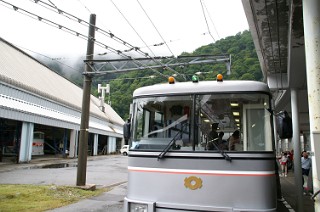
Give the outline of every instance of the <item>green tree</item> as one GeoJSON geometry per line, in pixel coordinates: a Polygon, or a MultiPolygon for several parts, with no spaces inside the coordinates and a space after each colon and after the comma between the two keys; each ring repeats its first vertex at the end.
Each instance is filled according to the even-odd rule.
{"type": "Polygon", "coordinates": [[[255,80],[254,75],[250,73],[247,73],[243,74],[240,78],[240,80],[255,80]]]}

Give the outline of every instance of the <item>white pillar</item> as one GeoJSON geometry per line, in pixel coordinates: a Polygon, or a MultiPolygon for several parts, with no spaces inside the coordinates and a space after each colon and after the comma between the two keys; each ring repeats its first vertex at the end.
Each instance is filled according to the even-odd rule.
{"type": "Polygon", "coordinates": [[[298,97],[298,93],[296,89],[295,88],[291,88],[291,102],[292,118],[292,122],[293,134],[292,141],[294,148],[294,168],[295,184],[297,196],[297,200],[298,212],[302,212],[303,210],[303,202],[302,173],[301,164],[300,149],[301,151],[300,142],[300,137],[299,118],[298,97]]]}
{"type": "MultiPolygon", "coordinates": [[[[320,121],[320,75],[320,16],[320,0],[303,0],[303,18],[304,30],[305,44],[306,64],[307,76],[308,94],[309,110],[310,128],[311,150],[314,154],[312,158],[313,182],[313,187],[315,192],[320,189],[320,121]]],[[[318,195],[315,202],[315,211],[320,211],[320,196],[318,195]]]]}
{"type": "Polygon", "coordinates": [[[116,138],[114,137],[109,136],[108,139],[108,150],[107,152],[108,154],[116,152],[116,138]]]}
{"type": "Polygon", "coordinates": [[[32,123],[27,122],[23,122],[22,127],[21,134],[21,138],[19,156],[19,163],[22,162],[29,162],[31,161],[32,153],[32,145],[34,128],[34,124],[32,123]]]}
{"type": "Polygon", "coordinates": [[[93,151],[93,156],[99,155],[98,154],[98,137],[99,135],[98,134],[94,134],[94,138],[93,151]]]}
{"type": "Polygon", "coordinates": [[[70,135],[70,140],[69,155],[70,158],[76,158],[77,156],[77,151],[78,135],[78,131],[76,130],[71,130],[70,135]]]}

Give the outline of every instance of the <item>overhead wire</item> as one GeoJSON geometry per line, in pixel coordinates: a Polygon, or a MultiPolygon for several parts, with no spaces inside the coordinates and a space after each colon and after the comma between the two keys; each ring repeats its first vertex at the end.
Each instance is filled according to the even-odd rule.
{"type": "MultiPolygon", "coordinates": [[[[160,46],[166,44],[172,55],[174,55],[174,54],[169,47],[163,38],[161,43],[151,44],[152,45],[147,45],[140,47],[135,46],[129,43],[118,37],[111,32],[111,30],[108,30],[109,32],[100,28],[96,26],[95,25],[96,31],[118,42],[119,43],[124,45],[128,47],[129,48],[121,51],[125,52],[129,52],[134,50],[135,51],[146,57],[148,56],[148,53],[143,52],[141,49],[143,48],[147,48],[153,46],[160,46]]],[[[28,0],[54,12],[64,16],[69,19],[73,21],[77,22],[87,27],[90,26],[90,23],[67,12],[59,8],[51,1],[50,1],[52,5],[49,4],[41,0],[33,1],[35,0],[28,0]]],[[[84,7],[91,13],[87,6],[83,4],[80,0],[78,0],[81,4],[84,7]]],[[[153,23],[150,18],[149,19],[152,23],[160,35],[160,37],[162,37],[160,33],[157,29],[155,25],[153,23]]],[[[180,40],[182,39],[177,39],[173,40],[168,41],[171,42],[175,42],[180,40]]],[[[201,34],[201,35],[205,35],[209,32],[206,32],[201,34]]],[[[146,11],[142,8],[145,12],[146,14],[146,11]]]]}
{"type": "MultiPolygon", "coordinates": [[[[69,13],[61,9],[60,9],[53,4],[54,6],[51,5],[41,0],[37,0],[37,1],[30,0],[30,1],[39,5],[43,7],[66,17],[73,21],[74,21],[87,27],[91,26],[92,25],[88,22],[69,13]]],[[[133,48],[137,48],[127,42],[116,36],[110,32],[108,32],[96,26],[94,26],[97,32],[98,32],[124,45],[127,45],[127,47],[133,48]]]]}
{"type": "Polygon", "coordinates": [[[140,77],[136,77],[122,78],[118,78],[103,80],[98,80],[94,82],[99,83],[103,84],[101,83],[107,83],[112,81],[116,81],[129,80],[144,79],[151,79],[155,77],[154,75],[150,75],[152,76],[140,77]]]}
{"type": "MultiPolygon", "coordinates": [[[[37,3],[42,6],[68,18],[79,23],[83,25],[90,26],[90,23],[87,22],[71,14],[64,11],[65,10],[59,9],[51,0],[49,4],[40,0],[33,1],[31,0],[33,3],[37,3]]],[[[164,67],[178,74],[183,76],[185,80],[185,75],[181,74],[182,73],[177,72],[167,65],[163,64],[159,61],[154,60],[149,54],[141,51],[139,47],[135,47],[127,42],[119,38],[113,34],[95,26],[96,31],[105,33],[106,35],[124,45],[127,45],[131,47],[136,51],[153,60],[154,62],[159,63],[164,67]]],[[[20,8],[20,10],[23,10],[30,17],[34,19],[38,19],[38,20],[50,25],[56,27],[73,35],[75,35],[83,39],[89,39],[88,37],[76,31],[62,25],[49,20],[27,11],[20,8]]],[[[103,48],[109,49],[111,53],[112,52],[129,59],[142,66],[145,65],[137,61],[136,61],[131,57],[122,52],[128,52],[128,50],[121,51],[108,46],[101,42],[95,40],[95,43],[103,48]]],[[[17,11],[19,8],[13,5],[2,0],[1,1],[10,5],[17,11]]],[[[141,7],[148,17],[146,12],[143,8],[139,1],[138,1],[141,7]]],[[[99,55],[107,54],[106,52],[98,54],[99,55]]],[[[123,16],[124,16],[122,12],[116,7],[123,16]]],[[[153,71],[160,73],[160,71],[154,70],[153,71]]],[[[149,17],[147,18],[153,23],[149,17]]],[[[166,76],[161,73],[162,76],[168,77],[166,76]]],[[[113,1],[111,2],[116,6],[113,1]]],[[[160,35],[162,34],[157,30],[160,35]]],[[[26,14],[19,12],[22,14],[26,15],[26,14]]],[[[131,26],[131,24],[127,21],[131,26]]],[[[153,24],[156,29],[155,25],[153,24]]],[[[210,34],[212,37],[211,33],[210,34]]]]}
{"type": "MultiPolygon", "coordinates": [[[[110,1],[122,16],[126,21],[128,24],[140,39],[147,47],[151,53],[155,56],[156,56],[153,51],[149,48],[147,44],[141,36],[133,26],[122,12],[114,2],[115,1],[111,0],[110,1]]],[[[185,80],[186,80],[185,76],[182,74],[176,71],[170,67],[168,66],[166,66],[159,61],[154,60],[150,55],[146,56],[148,57],[154,61],[155,62],[163,66],[163,67],[168,69],[179,75],[181,75],[184,79],[185,80]]]]}
{"type": "MultiPolygon", "coordinates": [[[[212,25],[213,25],[219,39],[220,39],[219,33],[218,32],[212,19],[211,18],[210,14],[204,2],[204,0],[200,0],[200,2],[203,14],[206,24],[209,34],[215,43],[216,41],[213,36],[210,29],[207,19],[206,14],[204,9],[206,9],[208,15],[212,23],[212,25]]],[[[226,53],[222,50],[220,48],[221,53],[225,55],[226,53]]],[[[247,65],[245,64],[242,65],[247,68],[248,69],[249,69],[247,65]]]]}
{"type": "MultiPolygon", "coordinates": [[[[11,6],[15,11],[23,15],[25,15],[31,18],[42,22],[50,26],[56,27],[59,29],[81,38],[83,39],[87,38],[87,36],[83,34],[69,28],[62,25],[56,23],[50,20],[37,15],[22,8],[16,6],[3,0],[0,0],[2,2],[6,4],[11,6]]],[[[6,7],[9,8],[11,7],[6,7]]]]}
{"type": "MultiPolygon", "coordinates": [[[[95,39],[91,37],[90,38],[87,36],[83,34],[64,26],[60,24],[58,24],[50,20],[37,15],[22,8],[16,6],[3,0],[0,0],[2,2],[6,4],[11,6],[13,9],[21,14],[26,15],[31,18],[38,20],[53,27],[57,27],[57,28],[76,36],[86,40],[90,39],[94,39],[96,45],[97,45],[103,48],[109,49],[110,51],[128,59],[131,59],[133,62],[138,64],[144,67],[144,64],[139,61],[135,60],[132,57],[125,54],[121,51],[113,48],[104,44],[105,43],[100,42],[95,39]]],[[[168,76],[158,71],[153,69],[147,66],[144,68],[149,69],[158,74],[166,78],[170,76],[168,76]]],[[[11,7],[5,6],[9,9],[11,7]]]]}
{"type": "Polygon", "coordinates": [[[209,34],[213,40],[215,43],[216,41],[212,34],[211,33],[209,25],[205,14],[204,6],[202,0],[200,0],[200,2],[202,10],[206,24],[209,34]]]}
{"type": "MultiPolygon", "coordinates": [[[[208,32],[208,33],[211,37],[213,40],[213,44],[214,42],[215,44],[216,40],[213,36],[210,29],[207,18],[205,10],[206,9],[208,15],[212,23],[217,34],[220,40],[219,32],[218,34],[218,32],[215,27],[215,26],[212,20],[209,12],[203,0],[199,0],[200,2],[200,6],[201,4],[202,11],[207,28],[208,32]]],[[[225,54],[226,56],[226,52],[221,49],[220,50],[224,56],[225,54]]],[[[230,74],[232,73],[228,71],[229,75],[230,74]]]]}
{"type": "MultiPolygon", "coordinates": [[[[91,11],[88,6],[84,4],[81,0],[78,0],[81,5],[81,6],[85,8],[86,11],[87,9],[88,14],[93,14],[95,13],[91,11]]],[[[109,32],[110,34],[111,32],[111,30],[107,29],[107,27],[103,24],[102,24],[105,30],[106,28],[109,32]]]]}
{"type": "MultiPolygon", "coordinates": [[[[33,1],[35,0],[28,0],[49,10],[54,12],[65,17],[82,25],[88,27],[91,25],[89,22],[82,19],[76,16],[57,7],[55,4],[51,5],[41,0],[33,1]]],[[[119,43],[127,43],[113,34],[96,26],[94,26],[97,32],[98,31],[100,33],[105,35],[111,38],[119,43]]],[[[83,7],[87,8],[86,6],[83,7]]]]}
{"type": "Polygon", "coordinates": [[[158,34],[161,38],[163,42],[167,47],[171,54],[174,55],[174,53],[173,53],[165,40],[155,25],[146,11],[143,7],[139,0],[137,0],[138,3],[141,8],[147,17],[148,19],[151,23],[157,32],[158,34]]]}
{"type": "MultiPolygon", "coordinates": [[[[131,45],[133,47],[131,47],[127,49],[121,51],[125,52],[129,52],[134,50],[138,52],[139,53],[138,51],[142,49],[142,48],[155,47],[159,46],[166,45],[169,50],[173,56],[174,54],[168,45],[168,43],[171,43],[183,40],[185,40],[184,38],[172,39],[166,42],[163,38],[162,38],[162,42],[155,43],[155,44],[140,46],[135,46],[131,45]]],[[[140,2],[139,1],[140,6],[143,10],[149,19],[150,21],[154,26],[160,35],[160,37],[162,37],[156,26],[154,25],[152,21],[149,17],[149,16],[142,6],[140,2]]],[[[90,14],[92,13],[88,8],[82,1],[78,0],[81,4],[90,14]]],[[[201,33],[201,35],[205,35],[209,33],[207,32],[203,32],[205,33],[201,33]]],[[[215,26],[210,16],[209,16],[211,21],[215,28],[215,26]]],[[[143,55],[147,54],[141,51],[140,53],[143,55]]],[[[218,34],[217,30],[215,29],[216,33],[218,34]]],[[[108,31],[111,33],[111,30],[108,31]]],[[[130,44],[128,42],[129,46],[130,44]]],[[[34,0],[29,0],[32,1],[34,0]]],[[[116,37],[115,34],[114,36],[116,37]]],[[[107,28],[106,26],[105,28],[107,28]]],[[[206,8],[207,10],[207,7],[206,8]]],[[[99,30],[98,31],[99,33],[99,30]]]]}
{"type": "MultiPolygon", "coordinates": [[[[167,47],[171,54],[174,56],[174,54],[163,37],[160,32],[155,25],[146,11],[143,7],[139,0],[137,0],[138,3],[140,7],[143,11],[147,17],[148,19],[151,23],[157,32],[158,34],[161,38],[163,42],[167,47]]],[[[180,73],[176,71],[170,67],[168,67],[170,66],[166,67],[172,71],[177,74],[182,75],[182,76],[186,81],[186,79],[185,75],[183,75],[180,73]]],[[[163,45],[162,43],[160,44],[154,44],[157,45],[163,45]]]]}
{"type": "Polygon", "coordinates": [[[54,6],[56,8],[58,7],[51,1],[49,0],[47,1],[54,6]]]}
{"type": "MultiPolygon", "coordinates": [[[[154,60],[149,54],[142,51],[137,47],[132,45],[129,43],[116,36],[112,33],[104,30],[96,26],[94,26],[96,30],[102,34],[107,36],[112,39],[128,47],[130,47],[130,50],[134,50],[139,53],[146,57],[147,57],[153,60],[154,62],[159,63],[159,61],[154,60]]],[[[54,9],[49,9],[61,15],[63,15],[70,19],[79,23],[83,23],[88,26],[92,25],[91,24],[63,10],[58,8],[53,4],[54,6],[40,0],[35,1],[29,0],[35,3],[41,2],[43,5],[39,4],[45,7],[45,8],[50,7],[54,9]]],[[[162,64],[163,68],[167,68],[176,73],[182,75],[171,68],[162,64]]],[[[112,2],[118,10],[122,15],[124,17],[125,17],[123,14],[113,2],[112,2]]],[[[116,53],[119,54],[123,51],[117,50],[116,53]]],[[[130,57],[134,62],[134,59],[129,56],[125,55],[125,57],[129,58],[130,57]]],[[[129,52],[128,50],[124,50],[124,52],[129,52]]],[[[102,47],[106,46],[103,43],[102,47]]],[[[143,64],[139,62],[141,66],[143,64]]],[[[153,52],[152,53],[155,55],[153,52]]]]}
{"type": "MultiPolygon", "coordinates": [[[[201,4],[202,11],[206,24],[208,32],[209,36],[210,35],[214,42],[213,43],[217,42],[216,41],[216,40],[213,36],[210,29],[207,19],[205,11],[205,7],[206,8],[208,16],[209,16],[215,29],[217,34],[220,40],[220,37],[211,18],[209,13],[203,0],[200,0],[200,4],[201,4]]],[[[220,48],[220,51],[223,52],[221,53],[225,55],[226,53],[222,50],[220,48]]]]}
{"type": "Polygon", "coordinates": [[[91,14],[92,14],[92,13],[88,7],[80,0],[78,0],[83,7],[91,14]]]}
{"type": "MultiPolygon", "coordinates": [[[[161,46],[166,44],[162,41],[163,42],[159,42],[152,44],[151,44],[147,46],[140,46],[137,48],[141,49],[151,47],[156,47],[161,46]]],[[[178,38],[174,39],[171,39],[165,43],[172,43],[181,41],[192,40],[192,41],[195,39],[191,38],[178,38]]],[[[193,36],[205,36],[209,33],[207,32],[206,32],[196,35],[193,36]]],[[[123,50],[128,52],[132,49],[127,49],[129,50],[123,50]]]]}
{"type": "MultiPolygon", "coordinates": [[[[48,0],[49,1],[51,5],[47,4],[47,3],[40,0],[36,1],[32,0],[29,0],[34,3],[38,3],[39,2],[43,4],[44,5],[38,4],[39,5],[54,12],[58,12],[60,14],[67,14],[73,17],[75,19],[72,19],[69,17],[65,15],[64,15],[67,19],[68,18],[71,20],[77,19],[79,23],[83,23],[87,22],[83,20],[78,18],[77,17],[70,14],[58,8],[52,1],[48,0]]],[[[102,52],[104,53],[99,53],[95,54],[80,56],[81,57],[93,56],[96,55],[101,56],[107,54],[107,52],[102,52]]],[[[60,60],[68,60],[72,58],[68,57],[68,58],[65,57],[61,58],[53,58],[51,59],[56,61],[60,60]]],[[[92,12],[79,0],[78,0],[85,9],[90,13],[92,12]]],[[[38,54],[42,55],[39,53],[34,52],[34,53],[38,54]]],[[[87,24],[89,25],[88,21],[87,24]]],[[[108,52],[109,53],[112,51],[108,52]]],[[[85,26],[87,26],[86,24],[85,26]]],[[[29,51],[31,51],[30,49],[29,51]]],[[[78,59],[78,56],[77,57],[78,59]]]]}
{"type": "Polygon", "coordinates": [[[221,39],[220,34],[219,36],[218,30],[217,30],[215,25],[212,19],[208,9],[205,3],[203,2],[205,1],[202,2],[206,10],[210,20],[212,24],[217,35],[219,40],[221,39]]]}
{"type": "MultiPolygon", "coordinates": [[[[126,17],[114,2],[115,1],[111,0],[110,1],[118,11],[125,20],[127,23],[136,34],[145,45],[148,46],[147,44],[141,36],[137,31],[126,17]]],[[[155,56],[155,55],[149,47],[150,52],[155,56]]]]}

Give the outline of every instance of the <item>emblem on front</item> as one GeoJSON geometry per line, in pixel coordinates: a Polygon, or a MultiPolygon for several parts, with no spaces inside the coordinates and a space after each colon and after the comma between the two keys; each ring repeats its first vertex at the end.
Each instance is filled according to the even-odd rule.
{"type": "Polygon", "coordinates": [[[192,190],[200,189],[202,186],[202,179],[195,176],[189,176],[191,177],[186,177],[184,180],[184,184],[186,188],[188,188],[192,190]]]}

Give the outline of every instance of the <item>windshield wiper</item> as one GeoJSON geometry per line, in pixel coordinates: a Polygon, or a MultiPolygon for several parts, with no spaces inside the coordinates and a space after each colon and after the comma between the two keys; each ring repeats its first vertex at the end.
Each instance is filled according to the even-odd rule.
{"type": "Polygon", "coordinates": [[[175,145],[176,138],[180,135],[181,135],[185,127],[188,123],[189,122],[184,122],[186,123],[182,123],[181,131],[177,132],[175,136],[173,138],[166,146],[158,156],[158,160],[162,159],[165,155],[170,149],[172,147],[175,145]]]}
{"type": "Polygon", "coordinates": [[[181,132],[178,132],[173,138],[162,151],[158,156],[158,160],[162,159],[169,150],[171,147],[175,145],[175,143],[177,136],[181,134],[182,130],[181,132]]]}
{"type": "Polygon", "coordinates": [[[208,141],[211,142],[214,146],[220,153],[224,158],[225,159],[230,162],[232,162],[232,160],[228,154],[218,147],[218,146],[214,141],[218,140],[220,138],[215,138],[215,139],[208,141]]]}

